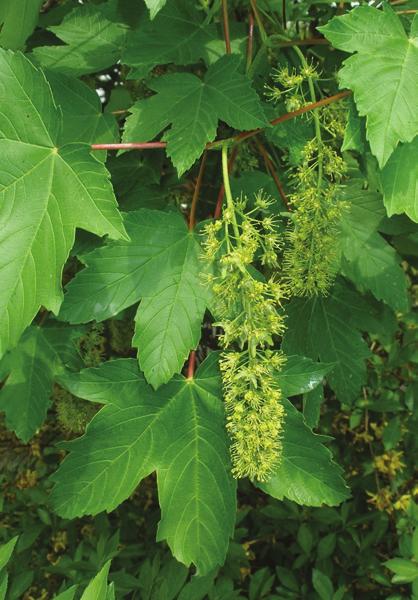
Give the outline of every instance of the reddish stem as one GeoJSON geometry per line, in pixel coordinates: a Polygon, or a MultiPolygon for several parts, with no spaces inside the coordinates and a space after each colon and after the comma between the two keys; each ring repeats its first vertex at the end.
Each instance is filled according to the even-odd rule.
{"type": "Polygon", "coordinates": [[[129,143],[92,144],[90,149],[97,150],[123,150],[138,149],[136,150],[146,149],[165,148],[167,144],[166,142],[133,142],[129,143]]]}
{"type": "MultiPolygon", "coordinates": [[[[308,104],[295,111],[292,111],[285,114],[270,121],[270,125],[274,126],[286,121],[294,118],[317,108],[330,104],[348,96],[351,94],[351,90],[346,90],[329,97],[324,98],[316,102],[308,104]]],[[[239,134],[228,139],[227,141],[235,142],[239,142],[257,135],[264,129],[259,128],[239,134]]],[[[211,146],[219,145],[219,142],[212,142],[211,146]]],[[[221,141],[225,143],[226,139],[221,141]]]]}
{"type": "Polygon", "coordinates": [[[266,167],[274,181],[280,196],[287,209],[290,211],[290,205],[289,200],[285,194],[284,189],[276,172],[272,161],[269,156],[267,151],[258,139],[256,139],[255,142],[260,152],[263,157],[266,167]]]}
{"type": "MultiPolygon", "coordinates": [[[[214,213],[214,219],[220,218],[222,210],[223,199],[225,193],[224,184],[222,183],[218,194],[217,201],[214,213]]],[[[231,153],[228,163],[228,172],[231,173],[238,151],[238,147],[234,147],[231,153]]]]}
{"type": "Polygon", "coordinates": [[[229,24],[228,9],[228,5],[227,0],[222,0],[223,23],[224,36],[225,42],[226,53],[231,55],[231,46],[230,37],[229,24]]]}
{"type": "Polygon", "coordinates": [[[190,353],[188,361],[187,374],[187,379],[192,379],[194,375],[196,364],[196,351],[194,350],[193,349],[190,353]]]}
{"type": "Polygon", "coordinates": [[[207,152],[204,151],[200,165],[199,171],[194,190],[191,206],[189,218],[189,230],[191,230],[195,227],[196,221],[196,209],[202,182],[206,161],[207,156],[207,152]]]}

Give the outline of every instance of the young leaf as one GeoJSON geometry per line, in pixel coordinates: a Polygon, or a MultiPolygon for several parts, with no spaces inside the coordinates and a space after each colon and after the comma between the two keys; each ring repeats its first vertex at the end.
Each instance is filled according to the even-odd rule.
{"type": "Polygon", "coordinates": [[[178,172],[179,176],[189,169],[201,154],[206,144],[215,138],[218,121],[222,120],[232,127],[241,130],[268,126],[259,98],[251,87],[249,80],[238,72],[239,57],[227,54],[209,68],[203,80],[190,73],[177,73],[160,77],[149,84],[152,90],[157,92],[154,96],[137,102],[131,110],[132,114],[127,119],[123,137],[125,143],[136,139],[150,140],[170,125],[163,137],[167,142],[167,152],[178,172]]]}
{"type": "Polygon", "coordinates": [[[53,478],[55,485],[52,495],[53,505],[60,515],[71,518],[84,514],[95,514],[104,510],[112,510],[130,495],[141,480],[156,469],[162,515],[158,535],[158,539],[166,539],[176,558],[188,565],[193,562],[201,574],[207,573],[224,560],[235,519],[235,483],[230,473],[228,442],[224,426],[224,416],[216,358],[213,354],[201,366],[193,379],[175,378],[156,393],[145,383],[135,360],[121,359],[105,363],[97,369],[87,369],[76,375],[66,375],[61,381],[77,396],[107,404],[91,421],[84,436],[64,445],[71,451],[53,478]]]}
{"type": "Polygon", "coordinates": [[[62,269],[74,241],[75,228],[79,227],[100,235],[108,235],[116,239],[126,236],[106,170],[102,164],[91,155],[86,145],[75,143],[59,146],[59,133],[63,116],[55,105],[51,90],[42,72],[34,67],[23,55],[0,51],[0,72],[3,84],[0,88],[0,148],[4,163],[0,175],[0,267],[2,271],[2,289],[0,293],[0,357],[8,347],[15,345],[24,329],[32,320],[41,305],[57,313],[62,300],[61,281],[62,269]]]}
{"type": "Polygon", "coordinates": [[[349,101],[349,109],[343,143],[341,149],[342,152],[349,150],[352,150],[361,153],[365,151],[366,139],[365,120],[359,116],[353,99],[350,96],[349,101]]]}
{"type": "Polygon", "coordinates": [[[150,15],[150,19],[154,19],[154,18],[158,13],[165,5],[167,0],[145,0],[146,5],[149,10],[150,15]]]}
{"type": "Polygon", "coordinates": [[[6,543],[0,546],[0,570],[2,570],[8,563],[11,557],[17,542],[19,536],[15,536],[15,537],[11,539],[6,543]]]}
{"type": "Polygon", "coordinates": [[[90,5],[75,8],[64,19],[60,25],[48,27],[50,31],[63,41],[65,45],[48,46],[38,47],[33,50],[33,57],[44,67],[70,75],[78,76],[102,70],[114,64],[120,59],[126,36],[127,27],[121,23],[116,23],[107,19],[100,8],[90,5]]]}
{"type": "Polygon", "coordinates": [[[343,274],[353,281],[362,290],[370,290],[378,300],[383,300],[396,311],[406,311],[408,307],[407,282],[405,274],[400,264],[401,260],[394,248],[377,232],[377,225],[381,219],[381,200],[378,195],[364,190],[355,186],[350,186],[345,195],[350,204],[350,209],[345,213],[341,222],[341,234],[342,256],[341,269],[343,274]]]}
{"type": "Polygon", "coordinates": [[[321,405],[322,405],[324,401],[324,390],[323,386],[318,386],[303,396],[303,414],[306,424],[311,428],[315,428],[319,425],[321,405]]]}
{"type": "Polygon", "coordinates": [[[268,494],[280,500],[287,498],[302,505],[317,506],[324,504],[331,506],[337,505],[349,497],[349,492],[341,475],[342,471],[340,467],[332,461],[332,454],[322,443],[322,437],[313,433],[305,423],[302,415],[288,400],[284,400],[286,414],[282,440],[283,448],[281,463],[274,472],[269,481],[258,486],[268,494]]]}
{"type": "Polygon", "coordinates": [[[295,299],[288,306],[288,327],[283,346],[287,354],[300,353],[313,359],[335,364],[334,368],[327,378],[338,398],[341,402],[350,403],[355,399],[361,386],[365,382],[366,369],[365,360],[370,354],[361,334],[353,326],[353,322],[349,319],[352,313],[349,303],[350,297],[346,295],[343,287],[337,285],[333,294],[327,297],[316,297],[308,299],[295,299]]]}
{"type": "Polygon", "coordinates": [[[384,166],[399,142],[410,142],[418,133],[418,115],[415,104],[415,99],[418,95],[418,47],[416,40],[418,29],[418,19],[416,15],[412,26],[410,39],[406,34],[399,18],[389,6],[385,5],[383,11],[370,6],[362,6],[341,17],[335,17],[325,26],[318,28],[336,48],[356,54],[346,60],[339,74],[341,87],[352,88],[359,115],[367,117],[367,135],[372,151],[378,159],[380,167],[384,166]]]}
{"type": "Polygon", "coordinates": [[[142,299],[136,315],[136,330],[133,343],[138,349],[139,362],[148,382],[156,388],[169,380],[174,373],[180,372],[189,351],[197,346],[200,336],[201,323],[206,306],[206,291],[201,282],[200,274],[203,267],[199,261],[200,247],[193,233],[189,232],[181,215],[144,209],[127,214],[125,221],[131,240],[111,243],[92,252],[84,258],[87,268],[82,271],[70,282],[59,317],[75,324],[92,320],[100,321],[116,314],[142,299]]]}
{"type": "Polygon", "coordinates": [[[384,202],[389,216],[405,212],[413,221],[418,222],[418,135],[410,144],[400,144],[390,158],[381,172],[381,181],[384,197],[384,202]]]}
{"type": "Polygon", "coordinates": [[[5,600],[8,586],[8,573],[5,571],[0,573],[0,600],[5,600]]]}
{"type": "Polygon", "coordinates": [[[76,590],[77,592],[77,586],[73,586],[62,592],[56,596],[54,596],[54,600],[73,600],[75,596],[76,590]]]}
{"type": "Polygon", "coordinates": [[[123,62],[133,68],[130,73],[130,77],[138,79],[145,78],[154,66],[172,63],[179,65],[185,65],[197,62],[203,58],[207,64],[212,54],[209,43],[218,38],[216,26],[204,24],[201,15],[190,2],[175,0],[171,0],[166,6],[151,23],[153,16],[149,15],[151,20],[143,19],[140,27],[129,34],[126,48],[123,54],[123,62]]]}
{"type": "Polygon", "coordinates": [[[333,596],[334,589],[331,581],[329,577],[317,569],[313,569],[312,574],[312,580],[313,586],[315,590],[318,594],[321,600],[330,600],[333,596]]]}
{"type": "Polygon", "coordinates": [[[43,0],[19,0],[19,3],[14,0],[2,0],[0,7],[0,46],[13,50],[22,49],[27,39],[34,29],[38,21],[39,15],[43,0]]]}
{"type": "Polygon", "coordinates": [[[75,368],[81,368],[81,361],[73,341],[80,336],[81,331],[74,328],[58,326],[45,327],[41,328],[34,326],[27,329],[15,349],[5,356],[0,364],[0,378],[8,377],[0,392],[0,410],[5,412],[7,427],[15,432],[17,436],[25,443],[31,438],[43,423],[51,402],[50,398],[54,381],[57,375],[63,372],[66,367],[75,368]]]}
{"type": "Polygon", "coordinates": [[[383,564],[395,574],[391,580],[395,583],[410,583],[418,578],[418,564],[410,560],[402,558],[392,558],[383,564]]]}
{"type": "Polygon", "coordinates": [[[107,596],[107,592],[108,588],[107,582],[111,561],[108,561],[102,568],[99,572],[90,582],[82,595],[81,600],[105,600],[107,596]]]}
{"type": "Polygon", "coordinates": [[[306,393],[316,388],[322,381],[325,376],[333,369],[334,365],[315,362],[307,357],[291,355],[287,357],[286,361],[277,378],[282,393],[284,397],[289,397],[306,393]]]}

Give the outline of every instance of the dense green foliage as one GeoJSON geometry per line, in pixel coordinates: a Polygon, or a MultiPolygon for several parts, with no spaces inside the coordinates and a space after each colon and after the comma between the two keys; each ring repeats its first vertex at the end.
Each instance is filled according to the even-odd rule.
{"type": "Polygon", "coordinates": [[[310,0],[274,2],[270,0],[2,0],[0,8],[0,499],[0,600],[115,600],[121,598],[148,600],[297,600],[418,599],[417,416],[418,304],[418,22],[416,0],[395,0],[392,6],[310,0]]]}

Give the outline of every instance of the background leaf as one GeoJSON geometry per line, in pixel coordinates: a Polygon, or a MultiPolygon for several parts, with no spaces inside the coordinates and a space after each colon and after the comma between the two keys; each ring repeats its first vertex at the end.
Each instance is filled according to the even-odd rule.
{"type": "Polygon", "coordinates": [[[108,20],[99,6],[85,5],[76,8],[67,15],[60,25],[48,27],[50,31],[63,41],[65,45],[46,46],[34,48],[33,56],[43,67],[69,75],[83,75],[104,69],[114,64],[120,59],[125,41],[127,27],[121,23],[116,23],[108,20]]]}
{"type": "Polygon", "coordinates": [[[81,368],[81,360],[74,343],[75,339],[81,335],[80,329],[65,327],[59,326],[46,326],[42,328],[34,326],[27,329],[16,348],[6,355],[0,364],[0,378],[8,377],[0,392],[0,410],[5,412],[7,427],[15,432],[23,442],[27,442],[35,433],[43,423],[50,405],[53,384],[55,377],[67,368],[81,368]]]}
{"type": "Polygon", "coordinates": [[[300,352],[309,357],[330,363],[335,363],[335,367],[327,378],[332,388],[341,402],[350,403],[355,399],[365,378],[366,370],[365,360],[369,355],[368,349],[361,335],[350,319],[351,312],[349,300],[342,287],[336,287],[332,295],[324,298],[320,297],[293,300],[288,307],[288,316],[287,329],[283,344],[285,352],[290,353],[300,352]]]}
{"type": "Polygon", "coordinates": [[[331,453],[322,443],[322,438],[311,431],[304,422],[302,414],[287,400],[283,400],[286,412],[282,441],[283,447],[281,462],[268,482],[259,485],[265,492],[278,499],[287,498],[301,504],[309,506],[318,506],[325,504],[332,506],[339,504],[349,496],[349,492],[341,475],[342,469],[332,461],[331,453]]]}
{"type": "Polygon", "coordinates": [[[306,393],[316,388],[322,381],[326,375],[332,370],[334,365],[315,362],[309,358],[301,356],[291,355],[286,357],[286,361],[277,377],[283,397],[289,397],[306,393]]]}
{"type": "Polygon", "coordinates": [[[34,29],[38,21],[39,15],[43,0],[20,0],[17,2],[14,0],[2,0],[0,7],[0,46],[13,50],[17,50],[23,48],[27,39],[34,29]]]}
{"type": "Polygon", "coordinates": [[[342,257],[341,268],[343,274],[353,281],[360,290],[370,290],[377,299],[384,301],[395,310],[404,311],[408,310],[407,281],[406,276],[400,264],[401,259],[395,250],[377,231],[377,227],[382,217],[382,203],[379,195],[365,190],[355,184],[347,188],[345,195],[346,200],[350,203],[350,207],[343,216],[341,224],[341,235],[342,257]]]}
{"type": "Polygon", "coordinates": [[[140,27],[129,35],[126,48],[123,54],[123,62],[132,68],[130,78],[144,78],[155,65],[173,63],[177,65],[187,65],[203,59],[207,62],[212,54],[216,55],[210,47],[210,41],[218,39],[217,27],[212,24],[205,24],[200,13],[187,1],[170,0],[153,21],[145,17],[142,19],[140,27]]]}

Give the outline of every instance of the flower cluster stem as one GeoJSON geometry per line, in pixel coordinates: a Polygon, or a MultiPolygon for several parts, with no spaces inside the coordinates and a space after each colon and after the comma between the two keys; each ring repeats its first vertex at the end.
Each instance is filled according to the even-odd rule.
{"type": "Polygon", "coordinates": [[[232,227],[233,227],[234,235],[237,241],[237,244],[240,245],[240,237],[238,225],[236,218],[235,209],[230,185],[228,163],[228,147],[225,143],[222,147],[222,166],[223,180],[227,205],[231,213],[232,227]]]}
{"type": "MultiPolygon", "coordinates": [[[[320,118],[317,108],[312,111],[314,121],[315,133],[318,145],[318,190],[320,190],[322,185],[323,169],[323,162],[322,139],[320,118]]],[[[293,49],[300,61],[303,68],[308,69],[309,66],[303,53],[298,46],[294,46],[293,49]]],[[[309,89],[311,99],[311,103],[314,104],[317,102],[313,79],[312,77],[307,77],[309,89]]]]}

